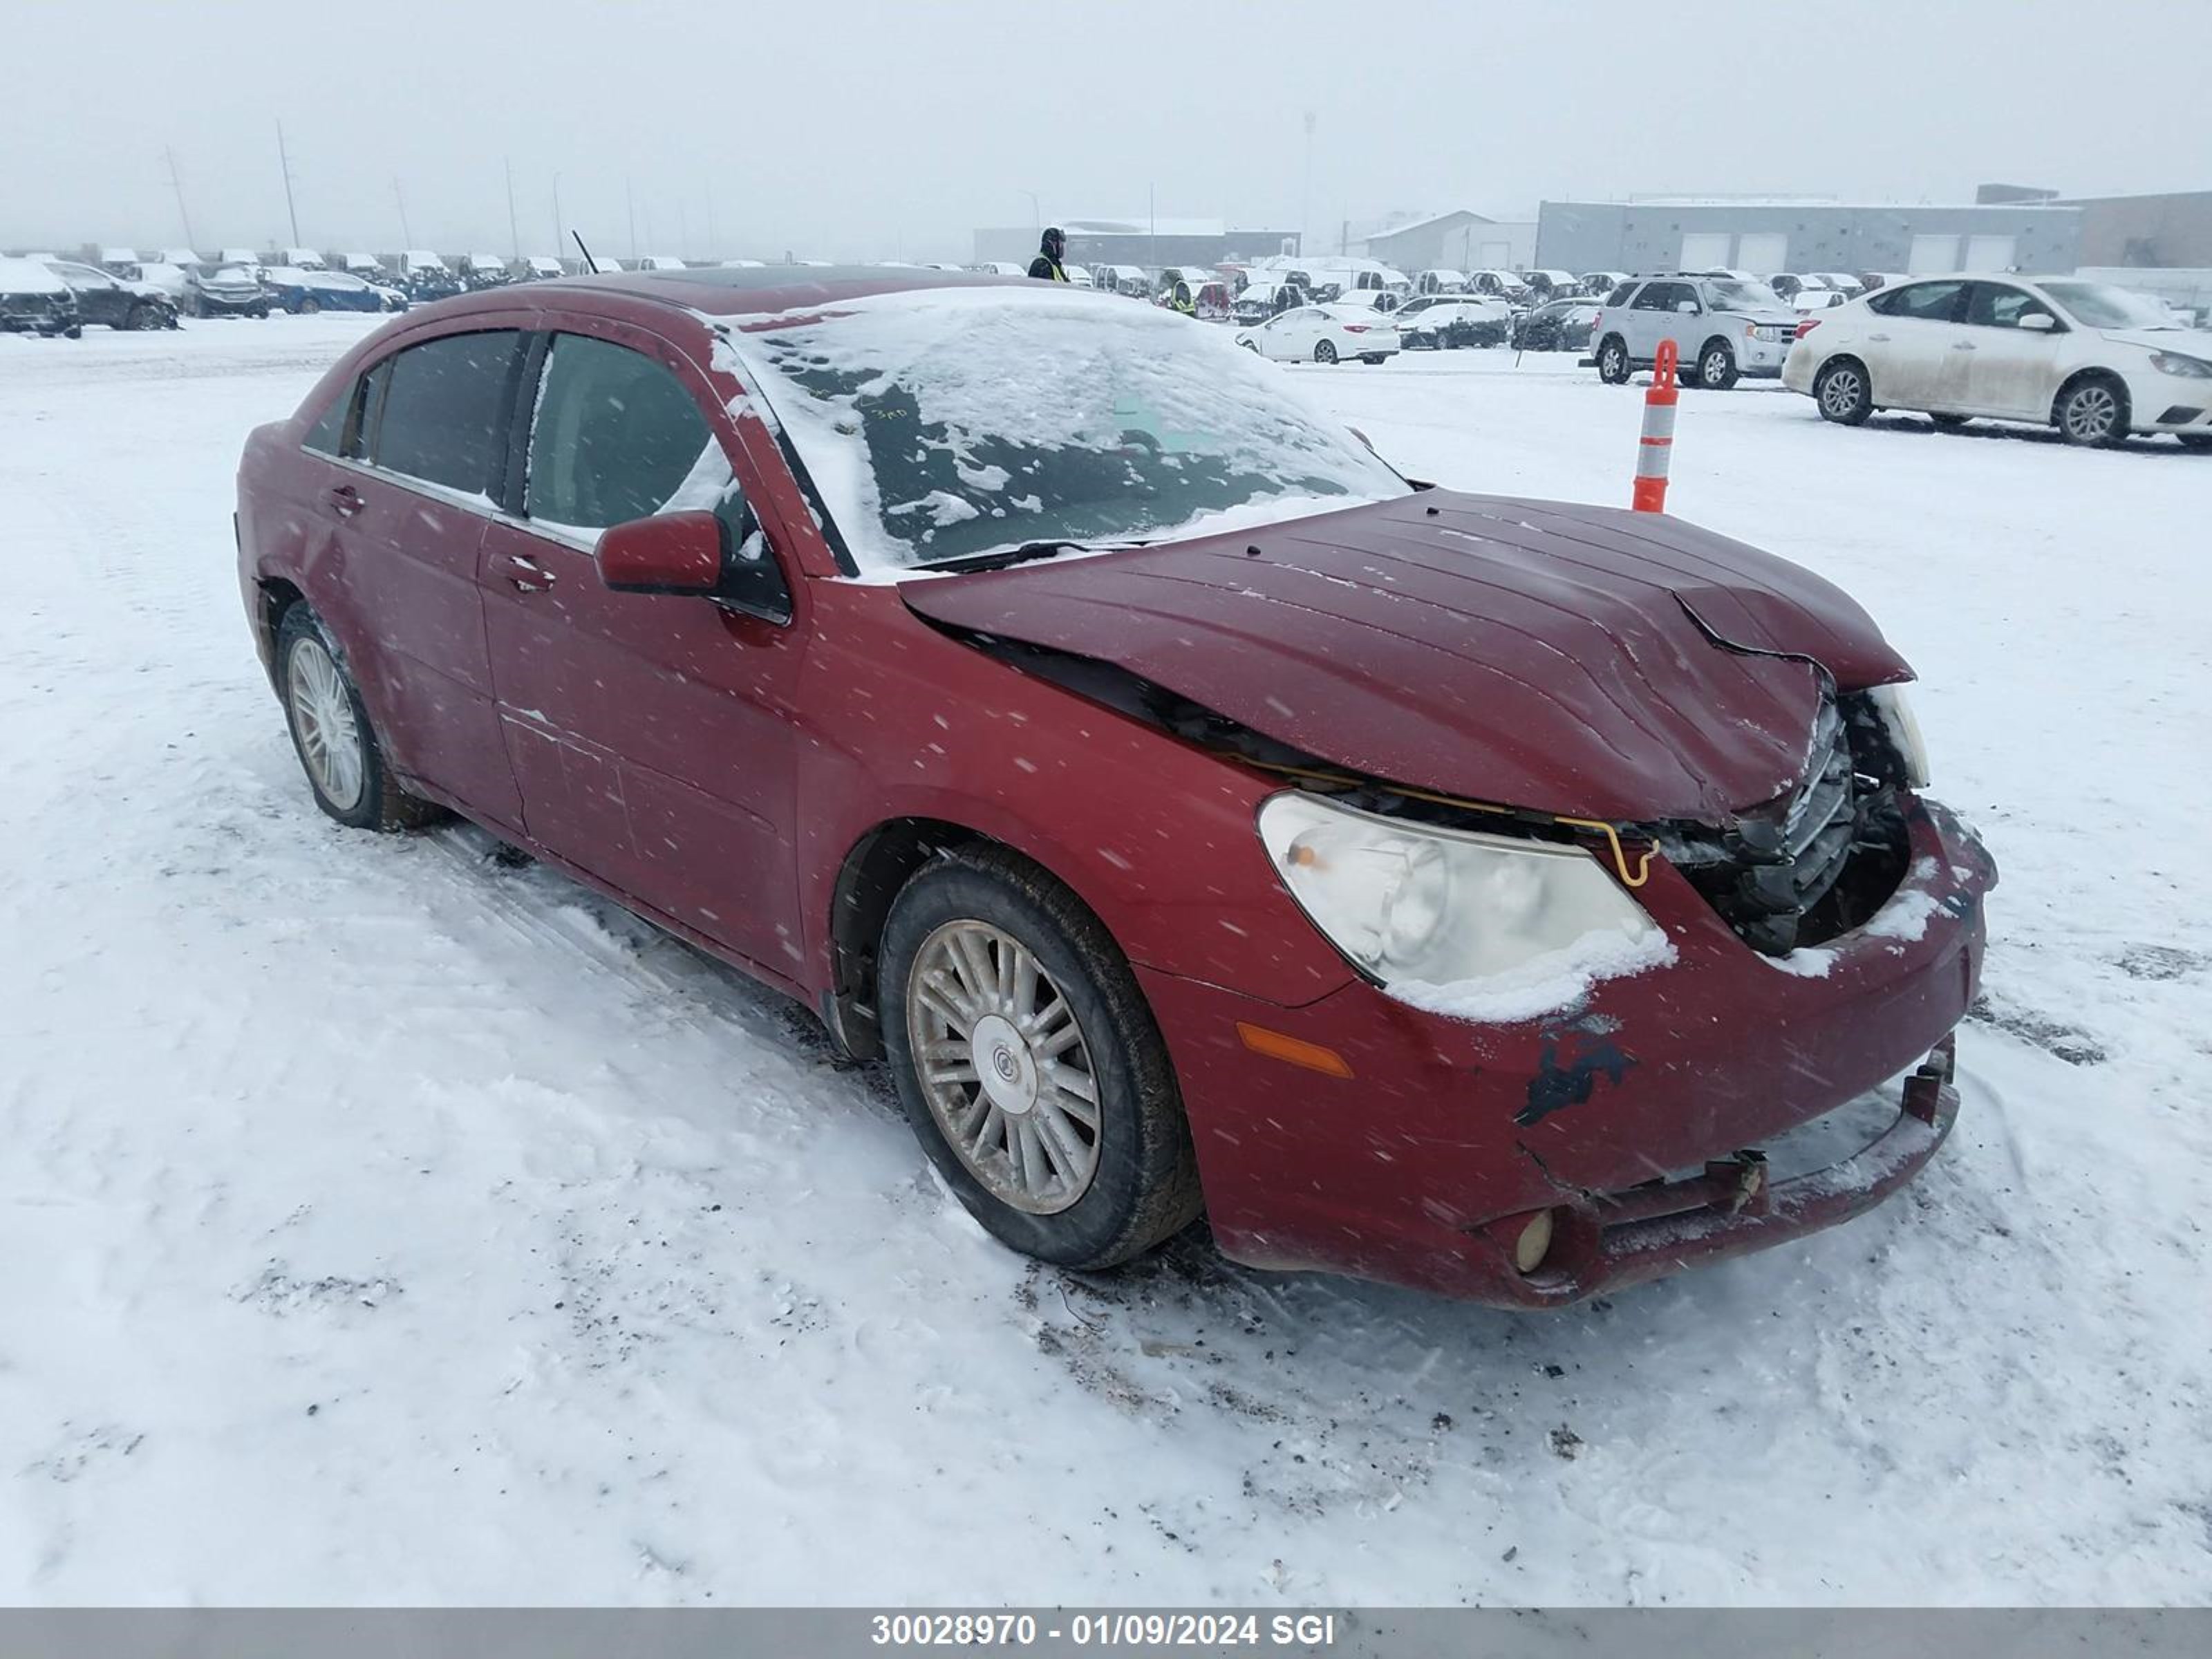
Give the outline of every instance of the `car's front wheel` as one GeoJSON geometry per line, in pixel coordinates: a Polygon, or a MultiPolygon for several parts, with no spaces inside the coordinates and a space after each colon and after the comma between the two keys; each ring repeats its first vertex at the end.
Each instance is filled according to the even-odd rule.
{"type": "Polygon", "coordinates": [[[126,315],[125,325],[127,330],[140,331],[156,329],[163,325],[164,319],[160,307],[151,304],[142,304],[132,307],[126,315]]]}
{"type": "Polygon", "coordinates": [[[295,748],[319,805],[329,817],[349,827],[374,830],[415,828],[440,816],[438,808],[401,790],[391,775],[354,681],[318,617],[303,601],[287,609],[279,625],[277,650],[278,683],[295,748]]]}
{"type": "Polygon", "coordinates": [[[2066,442],[2086,447],[2117,445],[2127,437],[2129,416],[2125,392],[2116,380],[2103,375],[2086,375],[2061,392],[2053,410],[2055,422],[2066,442]]]}
{"type": "Polygon", "coordinates": [[[1862,424],[1873,410],[1870,386],[1864,367],[1854,358],[1838,357],[1824,365],[1814,380],[1813,393],[1819,413],[1826,420],[1848,425],[1862,424]]]}
{"type": "Polygon", "coordinates": [[[1338,356],[1335,346],[1331,341],[1322,340],[1316,344],[1314,353],[1315,362],[1323,364],[1334,364],[1337,361],[1338,356]]]}
{"type": "Polygon", "coordinates": [[[1706,343],[1698,357],[1696,377],[1698,384],[1710,390],[1729,390],[1736,384],[1739,377],[1739,368],[1733,350],[1727,342],[1716,339],[1706,343]]]}
{"type": "Polygon", "coordinates": [[[1631,367],[1625,343],[1618,336],[1608,336],[1600,346],[1597,356],[1597,367],[1601,382],[1613,385],[1625,384],[1629,378],[1631,367]]]}
{"type": "Polygon", "coordinates": [[[1127,962],[1101,921],[1058,881],[1015,854],[986,846],[943,858],[923,869],[898,896],[886,926],[880,957],[879,1000],[888,1055],[906,1113],[931,1160],[970,1213],[1010,1248],[1064,1267],[1096,1269],[1123,1263],[1181,1231],[1200,1211],[1194,1152],[1164,1044],[1127,962]]]}

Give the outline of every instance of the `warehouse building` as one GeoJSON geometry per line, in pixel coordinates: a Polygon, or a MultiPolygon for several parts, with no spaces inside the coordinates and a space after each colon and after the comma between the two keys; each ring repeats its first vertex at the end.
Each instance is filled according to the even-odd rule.
{"type": "Polygon", "coordinates": [[[1618,202],[1545,202],[1539,210],[1535,265],[1575,271],[1735,269],[1765,276],[1784,271],[1879,271],[1917,274],[1959,270],[2072,271],[2078,264],[2083,210],[2043,202],[1980,203],[1954,205],[1856,205],[1814,200],[1700,198],[1657,198],[1618,202]]]}
{"type": "Polygon", "coordinates": [[[2035,187],[1985,183],[1978,191],[1978,202],[2033,202],[2076,209],[2081,214],[2079,263],[2082,267],[2212,268],[2212,191],[2097,197],[2060,197],[2056,191],[2035,187]]]}
{"type": "Polygon", "coordinates": [[[1534,221],[1502,222],[1468,210],[1454,210],[1396,225],[1369,234],[1364,242],[1366,256],[1407,274],[1430,270],[1473,270],[1493,269],[1519,271],[1533,264],[1536,238],[1534,221]]]}

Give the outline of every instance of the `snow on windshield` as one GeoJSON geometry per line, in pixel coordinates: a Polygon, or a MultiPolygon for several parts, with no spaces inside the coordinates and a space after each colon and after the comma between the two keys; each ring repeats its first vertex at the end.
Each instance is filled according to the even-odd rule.
{"type": "Polygon", "coordinates": [[[785,429],[863,573],[982,555],[1040,540],[1091,541],[1162,537],[1232,512],[1246,522],[1255,507],[1279,519],[1406,493],[1408,487],[1333,418],[1306,401],[1276,368],[1235,347],[1226,331],[1099,295],[1044,289],[954,289],[876,295],[744,323],[733,341],[751,381],[785,429]]]}
{"type": "Polygon", "coordinates": [[[2172,329],[2179,325],[2167,305],[2151,295],[2102,283],[2081,282],[2053,282],[2044,283],[2045,291],[2083,325],[2099,328],[2172,329]]]}

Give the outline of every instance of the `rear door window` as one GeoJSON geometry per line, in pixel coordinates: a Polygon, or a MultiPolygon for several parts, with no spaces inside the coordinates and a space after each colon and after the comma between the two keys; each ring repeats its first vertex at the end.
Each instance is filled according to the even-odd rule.
{"type": "Polygon", "coordinates": [[[717,511],[736,529],[742,507],[729,462],[691,393],[668,367],[638,350],[586,336],[561,333],[553,339],[543,368],[528,453],[524,509],[532,520],[549,526],[596,531],[666,511],[717,511]]]}
{"type": "Polygon", "coordinates": [[[368,457],[375,466],[466,493],[496,496],[521,336],[517,331],[501,330],[443,337],[397,353],[385,366],[389,378],[380,396],[380,410],[364,427],[373,444],[368,457]]]}
{"type": "Polygon", "coordinates": [[[1881,291],[1868,301],[1869,307],[1880,314],[1894,318],[1948,323],[1954,320],[1966,284],[1956,280],[1914,283],[1881,291]]]}

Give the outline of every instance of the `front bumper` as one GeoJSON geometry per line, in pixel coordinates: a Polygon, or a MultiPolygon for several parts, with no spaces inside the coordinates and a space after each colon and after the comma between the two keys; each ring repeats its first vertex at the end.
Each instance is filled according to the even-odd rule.
{"type": "Polygon", "coordinates": [[[266,295],[220,295],[204,291],[196,299],[198,314],[204,316],[265,314],[271,302],[266,295]]]}
{"type": "Polygon", "coordinates": [[[1996,872],[1970,832],[1940,805],[1913,800],[1907,810],[1911,872],[1883,910],[1858,932],[1778,962],[1752,951],[1673,867],[1656,860],[1641,898],[1675,947],[1673,964],[1598,985],[1582,1005],[1513,1024],[1477,1024],[1426,1015],[1358,981],[1297,1010],[1139,969],[1181,1079],[1215,1237],[1230,1257],[1266,1268],[1328,1270],[1516,1308],[1556,1307],[1692,1265],[1771,1245],[1850,1218],[1911,1180],[1947,1135],[1958,1106],[1948,1089],[1949,1036],[1975,995],[1984,934],[1981,902],[1996,872]],[[1747,1188],[1759,1146],[1908,1074],[1905,1111],[1872,1146],[1803,1181],[1747,1188]],[[1248,1048],[1240,1024],[1279,1033],[1339,1055],[1348,1077],[1295,1069],[1248,1048]],[[1554,1212],[1555,1243],[1540,1268],[1525,1275],[1514,1267],[1513,1237],[1541,1209],[1554,1212]]]}
{"type": "Polygon", "coordinates": [[[2140,433],[2189,433],[2212,435],[2212,380],[2166,374],[2145,363],[2130,367],[2122,374],[2129,392],[2130,430],[2140,433]]]}

